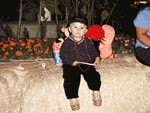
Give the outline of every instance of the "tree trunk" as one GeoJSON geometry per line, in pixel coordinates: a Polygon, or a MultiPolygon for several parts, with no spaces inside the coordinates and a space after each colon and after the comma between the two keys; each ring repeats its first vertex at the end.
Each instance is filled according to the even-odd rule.
{"type": "Polygon", "coordinates": [[[37,30],[36,37],[40,37],[41,31],[41,25],[40,27],[41,19],[41,8],[42,0],[40,0],[39,12],[38,17],[38,25],[37,30]]]}
{"type": "Polygon", "coordinates": [[[57,39],[60,35],[59,27],[58,16],[58,11],[57,13],[58,7],[57,0],[55,0],[55,13],[56,25],[57,35],[57,39]]]}
{"type": "Polygon", "coordinates": [[[17,39],[21,38],[20,37],[21,27],[22,15],[22,0],[20,0],[20,4],[19,13],[19,20],[17,30],[17,39]]]}

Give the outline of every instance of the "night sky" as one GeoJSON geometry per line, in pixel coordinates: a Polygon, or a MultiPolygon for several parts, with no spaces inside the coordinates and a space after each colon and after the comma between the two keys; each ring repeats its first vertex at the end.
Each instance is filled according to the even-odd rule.
{"type": "Polygon", "coordinates": [[[19,8],[17,8],[19,4],[18,0],[1,0],[0,9],[0,20],[3,20],[1,21],[6,20],[4,21],[9,20],[16,20],[17,17],[18,19],[18,10],[17,9],[19,8]]]}
{"type": "MultiPolygon", "coordinates": [[[[8,20],[13,21],[14,19],[14,21],[18,20],[19,10],[19,1],[21,0],[1,0],[0,9],[0,20],[6,21],[10,21],[8,20]]],[[[132,1],[134,0],[117,0],[119,1],[116,8],[115,9],[116,14],[118,11],[118,15],[123,14],[125,12],[131,12],[126,10],[126,8],[127,10],[129,5],[128,4],[132,1]]],[[[23,0],[24,2],[28,0],[23,0]]],[[[35,1],[39,1],[37,0],[32,0],[35,1]]]]}

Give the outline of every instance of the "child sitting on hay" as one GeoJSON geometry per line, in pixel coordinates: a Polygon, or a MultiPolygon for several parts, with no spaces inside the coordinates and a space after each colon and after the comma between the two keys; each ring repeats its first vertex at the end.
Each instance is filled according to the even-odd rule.
{"type": "Polygon", "coordinates": [[[79,98],[78,92],[80,83],[81,75],[82,74],[88,85],[89,89],[90,89],[93,91],[92,96],[93,100],[93,104],[96,106],[101,106],[102,102],[100,94],[100,88],[101,84],[100,75],[96,70],[95,67],[98,67],[100,63],[100,58],[99,54],[93,44],[92,40],[85,38],[85,34],[87,30],[87,27],[85,19],[76,17],[77,18],[72,19],[72,20],[69,25],[69,29],[71,33],[71,35],[67,38],[64,41],[61,47],[60,52],[60,56],[62,60],[63,64],[63,72],[64,84],[64,88],[67,99],[71,100],[70,101],[70,105],[72,110],[78,110],[80,109],[79,98]]]}

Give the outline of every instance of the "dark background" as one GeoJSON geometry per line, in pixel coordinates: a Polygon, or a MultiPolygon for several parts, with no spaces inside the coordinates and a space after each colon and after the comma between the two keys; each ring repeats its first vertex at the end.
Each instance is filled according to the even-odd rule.
{"type": "MultiPolygon", "coordinates": [[[[134,0],[107,0],[111,3],[109,5],[112,7],[115,1],[117,1],[117,5],[114,10],[110,20],[115,20],[116,23],[119,23],[119,28],[118,25],[113,25],[117,28],[114,29],[118,29],[117,32],[118,33],[122,33],[122,32],[126,34],[130,34],[130,35],[134,34],[133,31],[134,31],[133,20],[137,14],[140,8],[136,7],[131,7],[131,3],[132,4],[134,0]]],[[[4,22],[9,21],[18,21],[19,11],[19,4],[20,0],[1,0],[0,9],[0,21],[4,22]]],[[[100,11],[99,7],[96,9],[95,7],[95,15],[94,13],[95,19],[95,23],[96,21],[97,20],[101,20],[99,19],[100,13],[99,15],[100,11]]],[[[33,1],[37,3],[40,1],[38,0],[23,0],[24,4],[25,3],[33,1]]],[[[103,5],[104,0],[99,0],[101,5],[102,3],[103,5]]],[[[51,16],[55,17],[54,15],[51,16]]]]}
{"type": "MultiPolygon", "coordinates": [[[[0,7],[0,20],[6,20],[4,21],[11,20],[15,20],[17,19],[18,21],[19,9],[19,1],[21,0],[1,0],[0,7]]],[[[132,0],[118,0],[118,2],[114,12],[115,12],[115,16],[119,16],[118,17],[122,15],[125,15],[134,17],[134,16],[131,16],[136,14],[137,13],[135,13],[131,15],[132,11],[133,12],[131,8],[130,10],[130,4],[134,1],[132,0]]],[[[29,0],[23,0],[23,2],[27,2],[29,0]]],[[[103,2],[103,0],[99,0],[102,1],[99,3],[103,2]]],[[[114,0],[110,0],[108,1],[112,1],[114,0]]]]}
{"type": "Polygon", "coordinates": [[[18,17],[18,13],[19,13],[18,9],[19,5],[19,1],[17,0],[1,0],[0,7],[0,20],[3,20],[1,21],[6,20],[16,20],[18,17]]]}

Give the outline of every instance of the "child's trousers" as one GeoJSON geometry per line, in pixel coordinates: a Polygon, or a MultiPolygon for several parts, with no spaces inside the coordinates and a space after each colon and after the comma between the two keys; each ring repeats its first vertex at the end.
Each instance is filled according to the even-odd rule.
{"type": "Polygon", "coordinates": [[[63,71],[64,85],[63,83],[65,93],[68,100],[69,99],[73,98],[77,98],[79,97],[78,93],[81,77],[81,73],[83,76],[83,77],[87,83],[89,89],[93,90],[94,91],[99,91],[100,89],[101,84],[100,75],[96,70],[95,67],[91,66],[84,65],[80,65],[80,67],[78,66],[72,66],[64,64],[63,65],[63,71]]]}

